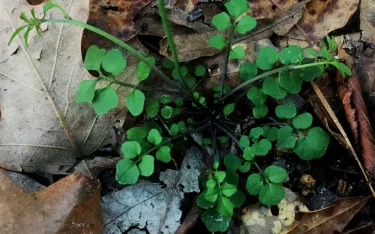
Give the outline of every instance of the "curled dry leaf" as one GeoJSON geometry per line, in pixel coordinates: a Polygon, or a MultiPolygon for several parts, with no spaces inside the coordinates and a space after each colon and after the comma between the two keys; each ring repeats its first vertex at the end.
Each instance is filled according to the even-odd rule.
{"type": "Polygon", "coordinates": [[[332,31],[336,29],[341,28],[345,25],[356,10],[359,2],[359,0],[344,0],[340,1],[334,0],[312,0],[307,3],[304,15],[294,28],[286,35],[289,39],[290,38],[302,40],[307,40],[309,43],[314,42],[319,40],[332,31]]]}
{"type": "Polygon", "coordinates": [[[38,192],[27,192],[21,187],[13,182],[11,177],[6,174],[4,170],[0,169],[0,225],[2,233],[41,233],[56,234],[85,233],[101,233],[101,229],[102,223],[100,213],[100,183],[90,180],[81,175],[72,174],[62,179],[48,187],[38,192]]]}
{"type": "Polygon", "coordinates": [[[346,63],[352,71],[353,76],[344,81],[342,76],[341,76],[340,72],[337,72],[336,79],[339,84],[338,93],[343,103],[346,116],[352,131],[355,140],[359,143],[361,150],[362,157],[364,162],[364,166],[369,173],[373,172],[375,164],[375,145],[374,132],[370,122],[368,116],[367,108],[362,96],[362,92],[358,77],[355,71],[354,62],[352,58],[343,51],[339,51],[339,55],[345,59],[346,63]]]}
{"type": "Polygon", "coordinates": [[[366,203],[371,196],[361,197],[344,198],[336,200],[333,206],[327,208],[309,212],[298,212],[294,223],[290,227],[286,233],[291,234],[312,234],[329,233],[342,232],[347,224],[351,221],[353,217],[366,203]]]}
{"type": "MultiPolygon", "coordinates": [[[[43,36],[32,39],[29,48],[25,48],[24,43],[19,40],[14,41],[19,47],[16,53],[10,54],[0,53],[0,61],[6,61],[0,64],[0,72],[1,88],[0,97],[2,108],[2,120],[0,126],[0,157],[0,165],[6,168],[16,170],[34,171],[38,170],[57,174],[65,173],[74,163],[77,156],[82,153],[88,155],[103,145],[116,143],[116,135],[112,127],[118,119],[121,125],[126,113],[124,100],[120,101],[119,106],[103,116],[96,115],[91,106],[86,104],[75,104],[75,97],[76,90],[80,81],[86,79],[93,79],[85,69],[83,64],[79,42],[82,36],[82,29],[71,25],[55,24],[49,26],[47,32],[43,36]],[[34,58],[35,54],[41,55],[39,60],[34,58]]],[[[25,1],[0,0],[0,20],[3,24],[4,29],[0,38],[0,48],[6,48],[9,39],[15,28],[23,23],[18,18],[22,11],[29,12],[32,7],[25,1]]],[[[78,5],[71,1],[58,1],[64,8],[68,10],[70,15],[77,20],[86,21],[88,14],[88,1],[80,1],[78,5]]],[[[54,9],[50,18],[62,18],[61,14],[54,9]]],[[[40,15],[42,4],[36,7],[36,13],[40,15]]]]}

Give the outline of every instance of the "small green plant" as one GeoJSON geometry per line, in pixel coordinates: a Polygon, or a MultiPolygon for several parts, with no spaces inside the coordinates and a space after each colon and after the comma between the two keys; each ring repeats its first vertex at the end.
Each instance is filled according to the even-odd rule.
{"type": "Polygon", "coordinates": [[[116,180],[122,184],[135,184],[140,176],[149,177],[155,172],[155,159],[165,163],[171,162],[174,149],[180,149],[189,134],[199,132],[203,137],[201,147],[210,148],[211,156],[207,158],[207,170],[202,183],[203,191],[197,196],[197,204],[205,210],[201,215],[202,220],[211,232],[228,230],[235,209],[243,205],[246,195],[240,190],[245,188],[248,194],[258,197],[260,202],[268,206],[278,204],[284,197],[285,191],[282,184],[288,177],[286,169],[273,165],[259,165],[256,158],[268,156],[276,149],[294,153],[303,160],[310,160],[322,157],[325,153],[330,141],[329,135],[319,126],[313,126],[313,117],[309,112],[298,113],[295,103],[284,102],[273,110],[277,118],[265,118],[272,107],[268,105],[271,99],[282,100],[288,95],[301,92],[303,83],[312,81],[318,77],[330,66],[336,67],[343,75],[351,75],[350,69],[336,59],[335,54],[337,47],[335,40],[327,36],[319,51],[309,48],[303,49],[294,45],[289,46],[280,51],[268,46],[261,48],[258,53],[255,64],[245,61],[240,66],[240,79],[244,82],[234,88],[225,84],[228,59],[242,60],[245,56],[245,49],[241,46],[233,46],[233,33],[245,34],[256,27],[256,20],[247,14],[249,7],[246,0],[230,0],[224,5],[227,10],[214,16],[212,22],[219,32],[208,41],[209,45],[219,50],[223,50],[224,57],[220,84],[213,87],[211,94],[202,87],[203,79],[208,76],[206,68],[201,65],[181,64],[178,59],[171,31],[168,25],[164,0],[158,0],[158,6],[172,56],[172,61],[165,57],[163,61],[157,61],[154,57],[140,53],[119,39],[95,27],[73,19],[54,1],[47,2],[44,7],[44,12],[57,8],[63,15],[64,19],[51,19],[37,18],[33,9],[29,19],[24,12],[20,17],[26,23],[14,32],[9,43],[23,31],[26,45],[30,31],[34,29],[41,34],[40,23],[68,23],[85,28],[110,40],[136,57],[140,60],[136,67],[136,73],[140,85],[135,85],[120,81],[115,78],[127,68],[127,62],[120,49],[105,50],[94,45],[89,48],[85,56],[84,63],[86,69],[97,74],[96,79],[82,81],[77,88],[76,103],[89,103],[97,114],[102,115],[117,107],[119,98],[113,86],[115,84],[132,90],[125,100],[129,112],[135,116],[142,116],[145,121],[126,131],[126,139],[121,148],[124,158],[118,162],[116,169],[116,180]],[[252,113],[255,118],[264,120],[260,124],[239,135],[235,133],[233,125],[239,104],[241,98],[253,104],[252,113]],[[157,98],[148,98],[153,90],[141,84],[151,75],[159,76],[166,84],[180,91],[181,96],[165,94],[157,98]],[[230,142],[234,142],[240,151],[237,155],[228,152],[230,142]],[[239,184],[239,175],[247,177],[246,185],[239,184]],[[241,94],[237,93],[241,90],[246,90],[241,94]]]}

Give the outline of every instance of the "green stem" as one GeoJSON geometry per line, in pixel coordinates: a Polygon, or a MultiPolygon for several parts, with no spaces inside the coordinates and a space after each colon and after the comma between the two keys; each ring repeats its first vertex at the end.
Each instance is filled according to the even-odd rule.
{"type": "Polygon", "coordinates": [[[165,0],[158,0],[158,3],[159,11],[162,21],[163,26],[172,55],[172,57],[174,64],[175,68],[177,71],[178,77],[180,81],[185,87],[188,90],[190,90],[189,87],[186,82],[182,77],[180,69],[178,56],[172,33],[168,24],[168,22],[165,5],[165,0]]]}
{"type": "Polygon", "coordinates": [[[325,61],[323,62],[319,62],[306,64],[300,65],[291,65],[275,69],[261,74],[243,83],[242,83],[236,87],[223,97],[223,101],[232,95],[239,90],[243,88],[256,81],[272,75],[283,71],[290,70],[294,70],[309,67],[322,65],[326,65],[330,63],[330,62],[325,61]]]}
{"type": "Polygon", "coordinates": [[[84,23],[83,22],[71,19],[43,19],[39,21],[42,23],[46,22],[55,23],[67,23],[82,27],[104,37],[109,40],[120,46],[142,61],[150,67],[156,74],[157,75],[167,82],[168,84],[177,89],[183,93],[188,96],[190,96],[188,92],[184,89],[175,83],[166,75],[159,69],[153,64],[148,61],[147,58],[127,44],[121,40],[114,36],[102,30],[88,24],[84,23]]]}
{"type": "Polygon", "coordinates": [[[161,147],[162,146],[180,138],[184,137],[193,133],[201,131],[210,126],[211,124],[209,123],[190,131],[188,131],[177,136],[171,138],[165,141],[164,141],[157,145],[152,148],[139,157],[140,158],[145,155],[149,154],[154,151],[161,147]]]}
{"type": "MultiPolygon", "coordinates": [[[[240,143],[236,137],[228,130],[225,127],[221,126],[221,124],[217,122],[214,122],[214,123],[217,127],[218,128],[230,137],[238,146],[242,151],[244,150],[240,145],[240,143]]],[[[260,173],[260,174],[264,175],[264,173],[260,166],[258,165],[256,161],[252,161],[252,162],[256,167],[260,173]]]]}
{"type": "Polygon", "coordinates": [[[111,82],[112,83],[114,83],[124,87],[136,89],[147,91],[150,91],[150,89],[146,89],[148,88],[142,86],[138,86],[130,84],[120,81],[117,80],[111,77],[106,76],[102,75],[100,75],[100,78],[111,82]]]}
{"type": "Polygon", "coordinates": [[[232,41],[235,26],[233,25],[232,25],[229,33],[228,40],[228,45],[227,45],[224,57],[222,70],[220,82],[220,89],[219,98],[219,102],[221,102],[223,94],[224,85],[224,81],[227,74],[227,70],[228,64],[232,41]]]}

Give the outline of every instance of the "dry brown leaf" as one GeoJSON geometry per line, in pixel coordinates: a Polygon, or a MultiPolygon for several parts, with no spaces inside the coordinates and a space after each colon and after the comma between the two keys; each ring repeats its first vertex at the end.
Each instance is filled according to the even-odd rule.
{"type": "Polygon", "coordinates": [[[368,116],[367,108],[362,96],[362,91],[360,85],[359,80],[356,73],[353,60],[346,52],[339,48],[339,56],[344,59],[349,68],[351,68],[353,75],[349,78],[344,81],[344,79],[338,71],[336,78],[339,84],[338,93],[343,103],[347,118],[353,134],[356,141],[358,141],[361,149],[361,152],[364,163],[364,166],[369,173],[373,173],[375,165],[375,145],[374,132],[370,122],[368,116]]]}
{"type": "MultiPolygon", "coordinates": [[[[25,48],[24,43],[19,40],[13,41],[18,48],[12,53],[0,53],[0,71],[1,89],[0,94],[2,118],[0,126],[0,165],[6,168],[19,171],[33,171],[38,170],[57,174],[66,172],[74,163],[76,158],[80,153],[89,154],[104,145],[116,143],[116,136],[113,127],[117,120],[123,121],[126,113],[124,100],[120,99],[119,106],[104,116],[97,116],[89,104],[75,104],[75,94],[80,80],[93,79],[85,69],[82,60],[80,42],[82,35],[82,29],[71,25],[55,24],[49,24],[47,31],[43,36],[31,39],[29,48],[25,48]]],[[[1,50],[8,50],[7,44],[10,37],[16,27],[23,24],[19,18],[21,11],[29,13],[31,6],[25,1],[0,0],[0,20],[2,24],[0,43],[1,50]]],[[[78,20],[85,21],[88,15],[88,1],[64,1],[59,1],[72,17],[78,20]]],[[[54,9],[48,17],[57,18],[62,18],[61,14],[54,9]]],[[[41,4],[36,9],[37,14],[41,14],[41,4]]],[[[133,73],[127,70],[127,76],[133,73]]]]}
{"type": "Polygon", "coordinates": [[[80,175],[72,174],[62,179],[41,191],[37,192],[26,192],[12,181],[12,179],[5,174],[4,170],[0,169],[0,225],[1,233],[13,234],[26,233],[55,234],[90,233],[101,233],[101,229],[102,223],[100,213],[100,185],[97,181],[92,181],[80,175]]]}
{"type": "Polygon", "coordinates": [[[345,25],[356,10],[359,2],[359,0],[344,0],[340,1],[334,0],[311,0],[306,6],[305,12],[301,20],[297,24],[286,36],[292,39],[306,40],[310,43],[315,42],[321,39],[330,32],[336,29],[341,28],[345,25]]]}
{"type": "Polygon", "coordinates": [[[362,32],[361,40],[365,41],[369,43],[375,43],[375,20],[374,16],[375,12],[375,2],[371,0],[365,0],[360,2],[360,28],[362,32]]]}
{"type": "Polygon", "coordinates": [[[278,16],[284,12],[289,10],[294,4],[298,3],[298,1],[296,0],[254,0],[256,1],[251,1],[249,2],[251,7],[250,11],[250,15],[257,19],[273,19],[278,16]]]}
{"type": "Polygon", "coordinates": [[[205,210],[202,209],[195,204],[194,205],[189,211],[187,215],[184,220],[176,231],[175,234],[184,234],[186,233],[195,225],[199,218],[201,213],[205,210]]]}
{"type": "Polygon", "coordinates": [[[296,214],[296,220],[291,226],[286,233],[291,234],[326,234],[338,232],[342,232],[347,224],[351,221],[353,217],[366,203],[371,196],[361,197],[343,198],[335,201],[333,205],[327,208],[310,212],[300,212],[296,214]]]}

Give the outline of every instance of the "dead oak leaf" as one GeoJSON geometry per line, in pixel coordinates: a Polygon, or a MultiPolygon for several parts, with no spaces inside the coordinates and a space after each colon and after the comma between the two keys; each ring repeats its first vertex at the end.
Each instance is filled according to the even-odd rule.
{"type": "Polygon", "coordinates": [[[101,233],[102,222],[100,216],[100,184],[80,175],[72,174],[62,179],[43,190],[36,192],[26,192],[12,181],[6,174],[4,170],[0,169],[0,229],[2,233],[12,234],[21,233],[61,234],[82,233],[101,233]]]}

